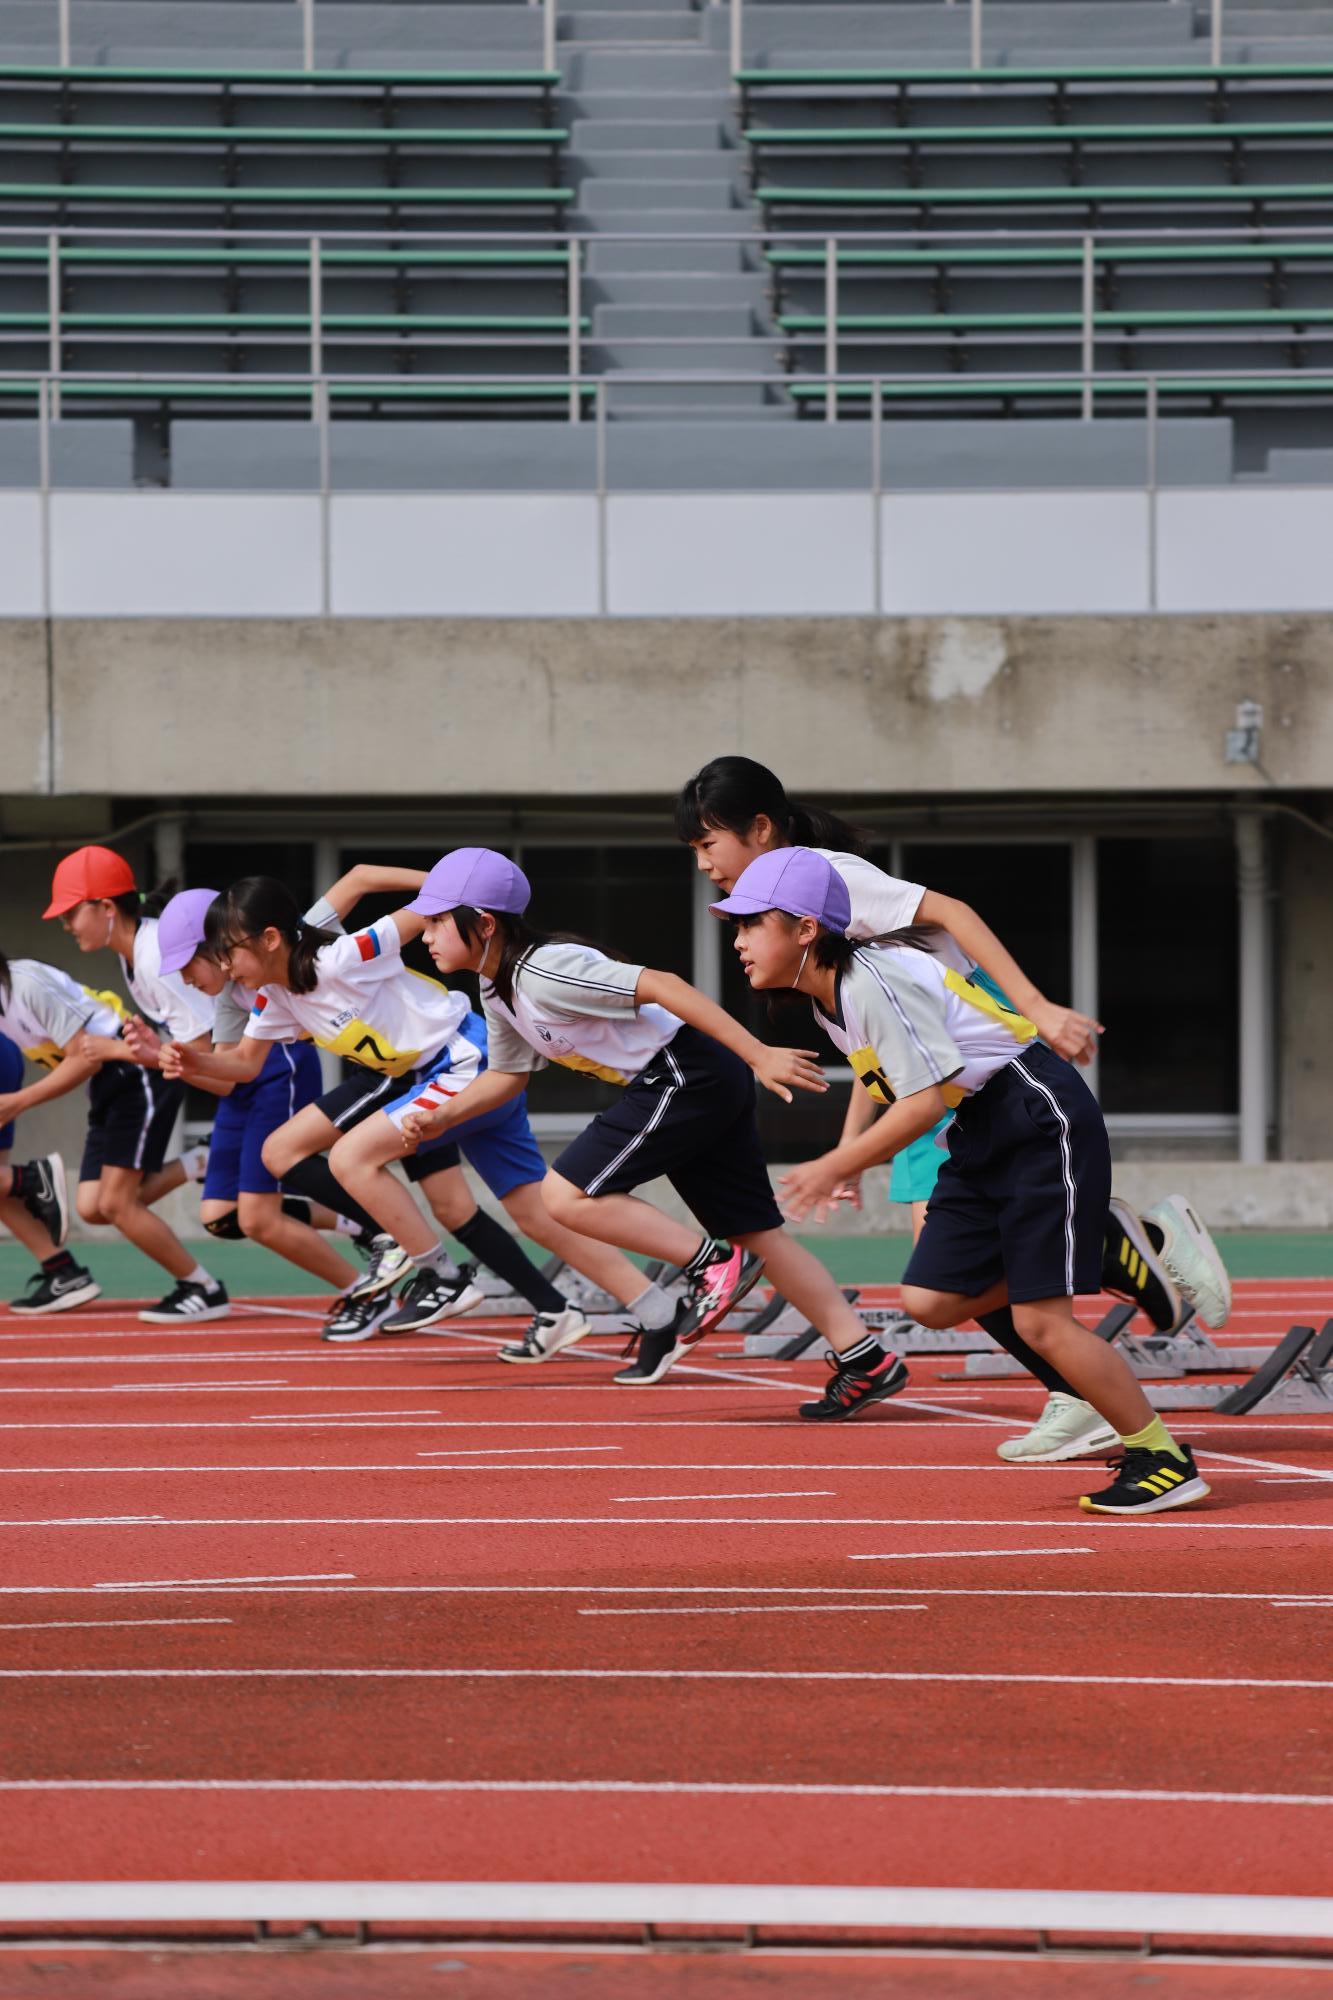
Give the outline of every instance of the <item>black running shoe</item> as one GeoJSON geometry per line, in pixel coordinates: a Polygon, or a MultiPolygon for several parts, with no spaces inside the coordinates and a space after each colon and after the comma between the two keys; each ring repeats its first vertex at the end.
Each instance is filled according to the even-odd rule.
{"type": "Polygon", "coordinates": [[[87,1269],[72,1262],[65,1268],[51,1275],[37,1271],[30,1280],[23,1297],[11,1302],[10,1310],[17,1314],[51,1314],[70,1310],[95,1300],[101,1295],[101,1287],[87,1269]]]}
{"type": "Polygon", "coordinates": [[[549,1359],[566,1347],[583,1338],[591,1329],[588,1321],[577,1307],[567,1306],[559,1313],[535,1313],[520,1341],[503,1345],[498,1351],[497,1358],[510,1363],[539,1363],[549,1359]]]}
{"type": "Polygon", "coordinates": [[[822,1399],[798,1406],[800,1418],[813,1421],[840,1421],[850,1419],[872,1404],[893,1396],[906,1387],[910,1378],[906,1364],[896,1355],[884,1354],[873,1370],[840,1366],[835,1356],[829,1356],[830,1373],[822,1399]]]}
{"type": "Polygon", "coordinates": [[[682,1299],[672,1320],[665,1328],[632,1327],[623,1354],[634,1356],[629,1366],[618,1371],[612,1379],[619,1386],[646,1386],[658,1382],[681,1357],[689,1351],[689,1346],[681,1337],[680,1328],[689,1310],[688,1300],[682,1299]]]}
{"type": "Polygon", "coordinates": [[[1171,1333],[1182,1315],[1182,1303],[1179,1291],[1157,1253],[1140,1218],[1126,1202],[1113,1195],[1109,1205],[1104,1241],[1101,1279],[1104,1290],[1131,1303],[1145,1313],[1158,1333],[1171,1333]]]}
{"type": "Polygon", "coordinates": [[[391,1295],[379,1293],[369,1296],[350,1293],[342,1296],[333,1303],[321,1333],[321,1339],[328,1342],[352,1344],[368,1340],[394,1311],[397,1303],[391,1295]]]}
{"type": "Polygon", "coordinates": [[[137,1317],[142,1322],[166,1324],[185,1324],[215,1320],[228,1315],[231,1303],[225,1288],[220,1282],[208,1287],[190,1280],[182,1280],[155,1306],[141,1311],[137,1317]]]}
{"type": "Polygon", "coordinates": [[[424,1329],[441,1321],[465,1314],[484,1302],[484,1292],[473,1282],[476,1266],[464,1263],[454,1275],[444,1276],[432,1269],[418,1269],[399,1295],[396,1310],[382,1324],[380,1330],[386,1334],[404,1333],[424,1329]]]}
{"type": "Polygon", "coordinates": [[[411,1267],[411,1258],[388,1233],[378,1233],[365,1242],[361,1237],[355,1240],[356,1249],[367,1258],[367,1270],[351,1289],[349,1297],[366,1298],[389,1290],[411,1267]]]}
{"type": "Polygon", "coordinates": [[[63,1160],[58,1152],[28,1163],[28,1172],[36,1177],[37,1185],[22,1197],[23,1204],[36,1221],[47,1231],[57,1249],[64,1247],[68,1232],[69,1217],[66,1175],[63,1160]]]}
{"type": "Polygon", "coordinates": [[[1179,1458],[1174,1452],[1127,1448],[1107,1461],[1116,1476],[1112,1484],[1098,1494],[1081,1496],[1079,1506],[1084,1511],[1125,1516],[1145,1515],[1187,1506],[1207,1497],[1211,1489],[1198,1473],[1189,1445],[1181,1445],[1179,1458]]]}

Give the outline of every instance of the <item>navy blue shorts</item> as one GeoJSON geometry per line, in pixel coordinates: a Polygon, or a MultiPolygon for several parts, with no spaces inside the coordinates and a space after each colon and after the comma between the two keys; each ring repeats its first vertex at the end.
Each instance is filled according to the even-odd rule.
{"type": "Polygon", "coordinates": [[[161,1168],[184,1095],[184,1084],[164,1078],[159,1071],[145,1069],[130,1062],[108,1060],[89,1082],[90,1113],[79,1176],[81,1182],[99,1180],[104,1167],[125,1167],[148,1175],[161,1168]]]}
{"type": "MultiPolygon", "coordinates": [[[[492,1112],[467,1121],[424,1146],[402,1162],[408,1180],[416,1185],[466,1159],[493,1193],[501,1199],[520,1185],[542,1182],[546,1165],[529,1127],[526,1093],[492,1112]]],[[[347,1078],[319,1098],[319,1108],[340,1131],[349,1131],[376,1112],[404,1108],[433,1072],[427,1064],[408,1077],[386,1077],[369,1071],[347,1078]]],[[[473,1015],[465,1030],[470,1038],[485,1026],[473,1015]]]]}
{"type": "MultiPolygon", "coordinates": [[[[0,1034],[0,1094],[7,1094],[22,1088],[25,1066],[25,1062],[21,1049],[8,1037],[0,1034]]],[[[15,1123],[11,1122],[0,1127],[0,1153],[8,1153],[12,1148],[15,1136],[15,1123]]]]}
{"type": "Polygon", "coordinates": [[[665,1176],[708,1234],[728,1239],[782,1227],[782,1218],[771,1187],[756,1124],[754,1074],[741,1059],[704,1034],[686,1025],[646,1068],[630,1081],[617,1101],[605,1110],[556,1159],[553,1170],[589,1195],[629,1192],[658,1176],[665,1176]]]}
{"type": "Polygon", "coordinates": [[[1011,1304],[1098,1292],[1111,1180],[1110,1147],[1101,1111],[1078,1070],[1042,1044],[1032,1045],[961,1104],[949,1132],[949,1150],[929,1202],[925,1225],[904,1272],[904,1285],[974,1297],[1005,1280],[1011,1304]]]}
{"type": "Polygon", "coordinates": [[[267,1137],[320,1095],[323,1087],[319,1055],[311,1043],[274,1043],[258,1076],[220,1100],[209,1145],[208,1164],[201,1197],[207,1201],[235,1201],[240,1194],[275,1193],[279,1183],[263,1164],[262,1149],[267,1137]]]}

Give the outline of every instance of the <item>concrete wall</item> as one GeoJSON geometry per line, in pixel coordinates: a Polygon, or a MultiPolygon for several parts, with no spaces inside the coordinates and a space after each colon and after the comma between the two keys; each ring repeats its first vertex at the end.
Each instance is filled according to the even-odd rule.
{"type": "Polygon", "coordinates": [[[779,767],[793,789],[867,797],[1111,792],[1263,794],[1333,785],[1333,620],[1297,616],[974,619],[134,619],[0,622],[0,792],[142,796],[394,796],[566,798],[666,793],[712,749],[738,749],[779,767]],[[1263,703],[1262,769],[1224,764],[1224,736],[1242,699],[1263,703]]]}

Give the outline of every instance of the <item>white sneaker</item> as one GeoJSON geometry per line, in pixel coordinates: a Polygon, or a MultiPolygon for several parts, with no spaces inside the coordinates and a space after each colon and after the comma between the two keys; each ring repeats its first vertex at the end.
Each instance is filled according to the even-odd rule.
{"type": "Polygon", "coordinates": [[[1231,1279],[1213,1238],[1186,1198],[1179,1194],[1169,1196],[1147,1211],[1143,1220],[1161,1232],[1163,1240],[1158,1254],[1182,1295],[1192,1304],[1206,1325],[1216,1330],[1225,1324],[1230,1314],[1232,1301],[1231,1279]]]}
{"type": "Polygon", "coordinates": [[[366,1272],[349,1290],[348,1298],[361,1299],[375,1296],[391,1289],[403,1274],[411,1269],[411,1260],[407,1252],[387,1233],[379,1233],[372,1239],[369,1249],[369,1260],[366,1272]]]}
{"type": "Polygon", "coordinates": [[[501,1347],[496,1358],[513,1363],[539,1363],[549,1359],[564,1348],[585,1337],[591,1330],[589,1322],[577,1308],[567,1306],[561,1313],[535,1313],[521,1340],[501,1347]]]}
{"type": "Polygon", "coordinates": [[[1007,1462],[1026,1463],[1064,1461],[1113,1446],[1118,1442],[1118,1434],[1089,1404],[1062,1392],[1051,1392],[1035,1426],[1023,1436],[1006,1440],[999,1445],[997,1455],[1007,1462]]]}

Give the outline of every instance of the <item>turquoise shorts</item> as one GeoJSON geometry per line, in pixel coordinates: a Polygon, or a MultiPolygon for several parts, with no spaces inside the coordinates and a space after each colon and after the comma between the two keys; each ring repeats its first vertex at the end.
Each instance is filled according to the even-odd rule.
{"type": "Polygon", "coordinates": [[[932,1128],[895,1156],[892,1163],[889,1196],[891,1201],[905,1204],[928,1200],[933,1190],[941,1167],[947,1156],[946,1149],[936,1142],[951,1123],[954,1114],[951,1110],[932,1128]]]}

